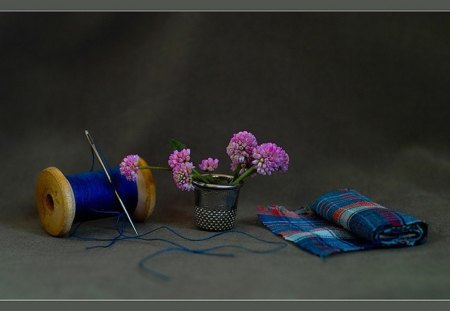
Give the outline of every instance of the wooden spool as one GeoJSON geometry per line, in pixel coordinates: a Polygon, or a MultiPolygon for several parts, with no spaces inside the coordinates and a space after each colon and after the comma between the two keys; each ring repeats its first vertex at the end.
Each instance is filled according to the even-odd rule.
{"type": "MultiPolygon", "coordinates": [[[[37,178],[36,197],[36,204],[42,226],[51,236],[63,236],[70,232],[75,216],[76,210],[76,204],[72,188],[68,180],[58,168],[54,167],[50,167],[41,171],[37,178]]],[[[156,191],[153,176],[150,169],[143,169],[138,171],[137,185],[138,195],[137,205],[134,211],[130,216],[137,222],[143,222],[149,218],[153,212],[156,200],[156,191]]],[[[139,161],[139,166],[148,166],[146,162],[141,158],[139,161]]]]}

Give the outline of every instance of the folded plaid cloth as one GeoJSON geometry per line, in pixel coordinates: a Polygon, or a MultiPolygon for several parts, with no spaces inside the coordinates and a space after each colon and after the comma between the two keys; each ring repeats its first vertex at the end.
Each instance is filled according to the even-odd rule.
{"type": "Polygon", "coordinates": [[[427,235],[427,224],[410,216],[397,212],[392,211],[372,201],[354,190],[344,189],[324,194],[311,204],[308,209],[303,208],[295,211],[289,211],[281,206],[273,206],[265,208],[258,208],[258,216],[261,222],[274,233],[280,235],[285,239],[296,243],[299,247],[319,256],[324,257],[337,253],[385,247],[411,246],[424,243],[427,235]]]}

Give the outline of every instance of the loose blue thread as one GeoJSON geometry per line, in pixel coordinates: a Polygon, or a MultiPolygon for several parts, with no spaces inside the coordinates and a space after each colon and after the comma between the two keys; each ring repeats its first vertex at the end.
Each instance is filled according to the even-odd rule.
{"type": "Polygon", "coordinates": [[[106,243],[86,247],[86,249],[105,248],[109,248],[119,241],[128,240],[158,241],[171,245],[168,247],[160,250],[146,256],[139,261],[138,265],[145,273],[149,275],[165,281],[170,280],[170,277],[149,267],[149,262],[153,259],[164,254],[179,252],[201,255],[215,256],[220,257],[235,257],[235,254],[231,252],[218,252],[227,249],[238,249],[252,253],[261,254],[274,253],[286,247],[288,243],[282,242],[265,240],[243,231],[237,230],[232,230],[211,234],[205,237],[197,238],[192,238],[181,234],[174,229],[165,225],[157,227],[138,236],[125,234],[125,219],[123,213],[111,211],[111,215],[116,215],[115,227],[106,229],[114,229],[117,233],[113,238],[101,238],[90,236],[85,236],[78,234],[79,229],[83,223],[79,223],[74,229],[70,236],[81,240],[93,242],[104,242],[106,243]],[[241,235],[266,244],[275,245],[275,247],[263,250],[256,250],[241,245],[233,244],[227,244],[204,248],[191,248],[171,240],[159,237],[150,237],[150,235],[163,230],[167,231],[175,236],[190,242],[200,242],[212,240],[224,235],[236,234],[241,235]]]}

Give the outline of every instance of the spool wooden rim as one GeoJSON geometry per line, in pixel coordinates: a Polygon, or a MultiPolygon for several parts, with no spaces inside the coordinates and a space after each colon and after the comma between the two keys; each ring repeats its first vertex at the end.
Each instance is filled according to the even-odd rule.
{"type": "MultiPolygon", "coordinates": [[[[36,205],[42,227],[52,236],[64,236],[68,234],[72,226],[75,216],[76,208],[76,204],[72,188],[69,182],[62,172],[57,167],[50,167],[41,171],[37,178],[36,195],[36,205]]],[[[132,215],[133,220],[139,222],[143,222],[149,218],[154,210],[156,199],[156,189],[152,173],[150,169],[144,169],[138,171],[137,185],[138,199],[136,207],[132,215]]],[[[148,166],[144,159],[140,159],[139,166],[148,166]]]]}
{"type": "MultiPolygon", "coordinates": [[[[153,213],[156,202],[156,189],[154,179],[152,173],[150,169],[140,169],[138,172],[137,184],[138,196],[138,202],[135,210],[133,214],[133,219],[139,222],[143,222],[147,220],[151,215],[153,213]]],[[[139,166],[144,166],[148,167],[147,163],[144,159],[140,158],[139,162],[139,166]]]]}
{"type": "Polygon", "coordinates": [[[55,167],[49,167],[40,172],[37,180],[36,197],[36,205],[39,215],[41,223],[45,230],[52,236],[63,236],[69,232],[75,216],[76,204],[72,189],[70,183],[59,169],[55,167]]]}

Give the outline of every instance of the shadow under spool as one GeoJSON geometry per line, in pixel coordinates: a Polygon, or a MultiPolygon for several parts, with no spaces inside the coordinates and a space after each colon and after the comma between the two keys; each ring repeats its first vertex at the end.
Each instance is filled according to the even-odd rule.
{"type": "MultiPolygon", "coordinates": [[[[41,223],[44,229],[52,236],[63,236],[68,234],[71,228],[73,223],[79,221],[80,210],[77,216],[77,204],[72,186],[68,178],[56,167],[50,167],[41,171],[37,178],[36,197],[36,205],[41,223]]],[[[134,222],[143,222],[149,218],[153,212],[156,200],[156,190],[153,176],[150,169],[138,170],[138,176],[136,181],[137,193],[137,198],[134,198],[137,206],[126,206],[129,213],[134,222]]],[[[92,213],[86,220],[108,217],[111,215],[105,214],[92,213]]],[[[116,204],[102,207],[112,211],[116,211],[120,212],[123,210],[116,204]]],[[[139,161],[139,166],[148,166],[146,162],[141,158],[139,161]]],[[[110,192],[113,193],[112,187],[110,192]]]]}

